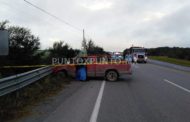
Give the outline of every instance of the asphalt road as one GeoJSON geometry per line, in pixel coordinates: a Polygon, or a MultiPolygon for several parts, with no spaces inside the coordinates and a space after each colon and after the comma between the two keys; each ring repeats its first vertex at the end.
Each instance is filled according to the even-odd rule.
{"type": "Polygon", "coordinates": [[[82,82],[74,81],[65,89],[56,96],[42,103],[33,110],[35,114],[19,120],[25,122],[88,122],[190,122],[190,73],[175,70],[151,64],[138,64],[133,66],[133,71],[134,71],[132,76],[124,76],[117,82],[109,82],[102,79],[92,79],[87,82],[82,82]]]}

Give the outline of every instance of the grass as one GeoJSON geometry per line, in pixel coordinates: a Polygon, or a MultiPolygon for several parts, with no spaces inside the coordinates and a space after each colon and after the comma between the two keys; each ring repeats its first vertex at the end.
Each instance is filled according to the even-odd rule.
{"type": "Polygon", "coordinates": [[[50,75],[20,90],[4,96],[0,97],[0,122],[8,121],[20,118],[21,117],[30,114],[32,107],[47,98],[56,94],[64,88],[65,84],[68,84],[70,80],[71,79],[66,79],[62,77],[64,76],[58,75],[50,75]]]}
{"type": "Polygon", "coordinates": [[[170,63],[179,65],[184,66],[190,67],[190,61],[186,60],[179,59],[171,58],[164,56],[149,56],[150,59],[161,61],[170,63]]]}

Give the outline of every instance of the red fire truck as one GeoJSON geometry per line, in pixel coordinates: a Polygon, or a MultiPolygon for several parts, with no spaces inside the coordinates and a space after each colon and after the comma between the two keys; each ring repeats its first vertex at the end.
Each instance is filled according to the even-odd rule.
{"type": "Polygon", "coordinates": [[[84,66],[86,69],[86,73],[87,77],[105,77],[106,80],[111,81],[117,81],[117,80],[121,75],[128,74],[132,74],[132,69],[131,64],[125,61],[114,61],[106,60],[103,58],[99,56],[86,56],[88,57],[83,57],[83,61],[84,60],[86,61],[81,64],[79,63],[66,64],[66,65],[55,66],[54,71],[54,73],[58,73],[62,72],[63,73],[67,76],[69,76],[76,77],[77,67],[82,66],[84,66]],[[103,59],[105,60],[102,60],[103,59]]]}

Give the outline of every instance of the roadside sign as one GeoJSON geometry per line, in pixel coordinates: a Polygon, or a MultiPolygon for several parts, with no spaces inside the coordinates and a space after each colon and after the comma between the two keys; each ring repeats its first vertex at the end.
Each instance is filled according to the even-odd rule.
{"type": "Polygon", "coordinates": [[[8,55],[9,49],[8,35],[8,31],[6,30],[0,30],[0,56],[3,56],[8,55]]]}

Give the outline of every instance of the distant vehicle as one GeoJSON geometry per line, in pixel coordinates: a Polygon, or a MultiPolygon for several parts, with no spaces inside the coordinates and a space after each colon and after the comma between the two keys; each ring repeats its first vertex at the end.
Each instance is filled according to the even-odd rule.
{"type": "Polygon", "coordinates": [[[126,55],[125,56],[125,60],[130,63],[132,62],[132,55],[128,54],[126,55]]]}
{"type": "MultiPolygon", "coordinates": [[[[82,65],[86,67],[87,75],[87,77],[105,77],[106,80],[111,81],[117,81],[117,80],[121,75],[128,74],[132,74],[132,68],[130,63],[125,63],[127,62],[123,61],[119,63],[112,63],[108,61],[103,63],[98,61],[102,57],[94,56],[87,56],[85,60],[87,61],[86,64],[84,64],[82,65]],[[98,62],[95,62],[96,61],[98,62]]],[[[54,73],[57,73],[62,72],[66,75],[74,77],[76,77],[77,67],[80,65],[78,64],[67,64],[69,65],[57,66],[54,69],[54,73]]]]}
{"type": "Polygon", "coordinates": [[[123,57],[121,53],[119,52],[114,52],[111,56],[112,59],[117,60],[123,60],[123,57]]]}
{"type": "Polygon", "coordinates": [[[137,62],[140,62],[147,63],[146,49],[142,47],[131,47],[129,50],[129,51],[132,56],[132,59],[133,63],[135,58],[137,62]]]}

